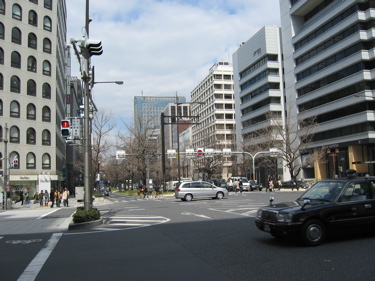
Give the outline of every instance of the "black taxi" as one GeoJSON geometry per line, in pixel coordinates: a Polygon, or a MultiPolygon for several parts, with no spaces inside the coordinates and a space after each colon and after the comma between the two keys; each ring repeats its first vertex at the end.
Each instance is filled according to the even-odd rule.
{"type": "Polygon", "coordinates": [[[275,203],[273,197],[271,197],[269,206],[262,207],[257,212],[255,222],[258,229],[268,233],[275,237],[293,237],[301,239],[305,245],[313,246],[320,245],[324,240],[327,233],[353,231],[375,228],[375,177],[356,177],[356,171],[352,169],[347,170],[347,177],[345,178],[323,180],[318,182],[309,189],[300,197],[294,201],[289,202],[275,203]]]}

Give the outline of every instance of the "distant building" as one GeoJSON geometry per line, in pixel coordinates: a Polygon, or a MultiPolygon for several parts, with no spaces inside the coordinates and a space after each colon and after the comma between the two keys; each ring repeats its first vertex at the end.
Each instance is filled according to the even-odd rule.
{"type": "MultiPolygon", "coordinates": [[[[191,106],[192,116],[199,116],[199,124],[193,125],[192,130],[192,141],[194,149],[201,148],[219,149],[228,148],[233,148],[235,144],[235,106],[233,84],[233,67],[227,62],[218,62],[211,67],[207,76],[195,87],[191,93],[191,98],[192,104],[191,106]]],[[[224,163],[221,173],[215,176],[226,178],[230,177],[232,173],[232,164],[231,160],[224,163]]]]}

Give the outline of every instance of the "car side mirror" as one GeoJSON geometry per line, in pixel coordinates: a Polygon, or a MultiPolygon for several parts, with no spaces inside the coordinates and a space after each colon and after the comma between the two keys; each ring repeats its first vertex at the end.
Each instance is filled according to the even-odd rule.
{"type": "Polygon", "coordinates": [[[302,210],[306,210],[303,208],[307,205],[310,205],[311,203],[312,202],[308,199],[304,200],[304,203],[301,208],[302,210]]]}

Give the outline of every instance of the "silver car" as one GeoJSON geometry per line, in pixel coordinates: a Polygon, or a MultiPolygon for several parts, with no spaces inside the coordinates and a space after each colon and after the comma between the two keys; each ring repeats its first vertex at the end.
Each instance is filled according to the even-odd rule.
{"type": "Polygon", "coordinates": [[[176,199],[180,199],[183,201],[191,201],[192,199],[205,198],[222,199],[226,196],[228,196],[228,192],[226,188],[217,187],[207,182],[201,181],[193,181],[191,182],[184,182],[180,184],[180,186],[175,189],[175,193],[174,195],[176,199]]]}

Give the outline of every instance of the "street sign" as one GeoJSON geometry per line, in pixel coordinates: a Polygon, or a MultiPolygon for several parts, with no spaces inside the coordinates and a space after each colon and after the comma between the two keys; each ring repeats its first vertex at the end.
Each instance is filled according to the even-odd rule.
{"type": "Polygon", "coordinates": [[[197,156],[203,156],[204,154],[204,149],[202,148],[198,148],[197,151],[197,156]]]}
{"type": "Polygon", "coordinates": [[[126,154],[125,151],[126,150],[117,150],[116,153],[116,159],[118,160],[125,159],[126,154]]]}

